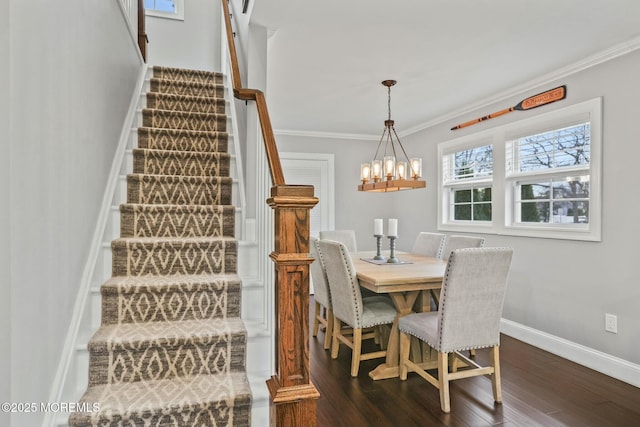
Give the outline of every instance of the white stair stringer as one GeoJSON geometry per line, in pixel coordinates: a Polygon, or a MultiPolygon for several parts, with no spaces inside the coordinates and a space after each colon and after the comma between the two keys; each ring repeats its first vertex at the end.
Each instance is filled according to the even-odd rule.
{"type": "MultiPolygon", "coordinates": [[[[266,218],[246,218],[246,197],[237,119],[232,85],[230,77],[230,70],[226,68],[224,81],[226,105],[226,111],[229,121],[229,146],[228,150],[232,157],[231,175],[233,179],[233,200],[236,207],[236,236],[238,240],[238,273],[242,282],[242,319],[247,330],[246,370],[252,394],[252,409],[251,418],[252,426],[269,426],[269,395],[266,383],[273,373],[273,357],[271,309],[273,299],[269,293],[273,268],[273,262],[267,257],[273,245],[265,247],[265,239],[259,238],[260,232],[257,221],[266,218]]],[[[262,198],[262,205],[267,208],[265,202],[266,198],[262,198]]]]}

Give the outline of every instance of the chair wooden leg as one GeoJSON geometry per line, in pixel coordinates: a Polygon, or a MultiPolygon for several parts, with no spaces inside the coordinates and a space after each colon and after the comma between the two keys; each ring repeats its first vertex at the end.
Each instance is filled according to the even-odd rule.
{"type": "Polygon", "coordinates": [[[351,377],[357,377],[358,373],[361,356],[362,338],[362,329],[354,328],[353,331],[353,341],[352,356],[351,377]]]}
{"type": "Polygon", "coordinates": [[[325,350],[331,348],[333,333],[333,325],[334,321],[332,309],[328,309],[326,310],[326,314],[327,324],[325,333],[324,348],[325,350]]]}
{"type": "Polygon", "coordinates": [[[446,353],[438,352],[438,379],[440,396],[441,406],[442,411],[446,413],[450,413],[449,377],[448,362],[448,354],[446,353]]]}
{"type": "Polygon", "coordinates": [[[318,332],[319,328],[319,318],[321,314],[321,307],[319,303],[315,301],[315,306],[313,324],[313,337],[317,337],[318,332]]]}
{"type": "Polygon", "coordinates": [[[401,380],[407,380],[408,368],[405,362],[409,359],[409,355],[411,346],[412,336],[408,334],[401,332],[400,335],[400,360],[399,367],[400,369],[399,376],[401,380]]]}
{"type": "Polygon", "coordinates": [[[374,333],[374,343],[378,345],[380,344],[381,340],[381,331],[379,326],[375,326],[373,329],[374,333]]]}
{"type": "Polygon", "coordinates": [[[332,336],[331,355],[332,359],[337,359],[338,355],[339,345],[338,336],[340,335],[341,325],[342,322],[333,315],[333,331],[332,336]]]}
{"type": "Polygon", "coordinates": [[[494,346],[491,350],[491,363],[494,369],[494,372],[492,376],[492,386],[494,398],[495,402],[502,402],[501,385],[500,363],[499,358],[499,346],[494,346]]]}

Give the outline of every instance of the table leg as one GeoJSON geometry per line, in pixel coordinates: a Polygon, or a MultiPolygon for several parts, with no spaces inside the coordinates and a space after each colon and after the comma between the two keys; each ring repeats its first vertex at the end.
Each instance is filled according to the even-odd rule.
{"type": "Polygon", "coordinates": [[[413,312],[412,308],[420,291],[410,291],[405,293],[395,292],[389,294],[398,312],[395,318],[390,331],[385,364],[384,362],[369,373],[370,377],[375,380],[399,377],[399,335],[398,324],[399,318],[413,312]]]}

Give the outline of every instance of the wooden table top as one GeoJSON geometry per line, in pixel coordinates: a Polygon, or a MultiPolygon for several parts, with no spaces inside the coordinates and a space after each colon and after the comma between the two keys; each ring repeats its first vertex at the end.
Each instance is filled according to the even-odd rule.
{"type": "Polygon", "coordinates": [[[404,292],[409,291],[437,289],[441,287],[446,265],[446,261],[436,258],[414,254],[398,252],[396,256],[402,261],[409,262],[404,264],[375,264],[362,259],[371,259],[376,253],[372,252],[355,252],[351,254],[352,259],[361,286],[377,293],[404,292]]]}

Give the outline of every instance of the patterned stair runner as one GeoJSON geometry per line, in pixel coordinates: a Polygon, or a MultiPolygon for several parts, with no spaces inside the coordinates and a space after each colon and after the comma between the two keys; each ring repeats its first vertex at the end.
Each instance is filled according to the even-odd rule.
{"type": "Polygon", "coordinates": [[[231,203],[230,157],[227,151],[226,117],[221,74],[162,67],[154,67],[142,125],[138,130],[138,148],[133,150],[134,169],[127,179],[127,203],[120,206],[122,236],[112,242],[112,278],[102,285],[102,324],[88,344],[90,358],[88,388],[80,401],[97,410],[73,413],[69,419],[70,426],[218,427],[250,425],[251,394],[245,371],[246,331],[240,316],[241,283],[237,273],[237,242],[234,237],[235,210],[231,203]]]}

